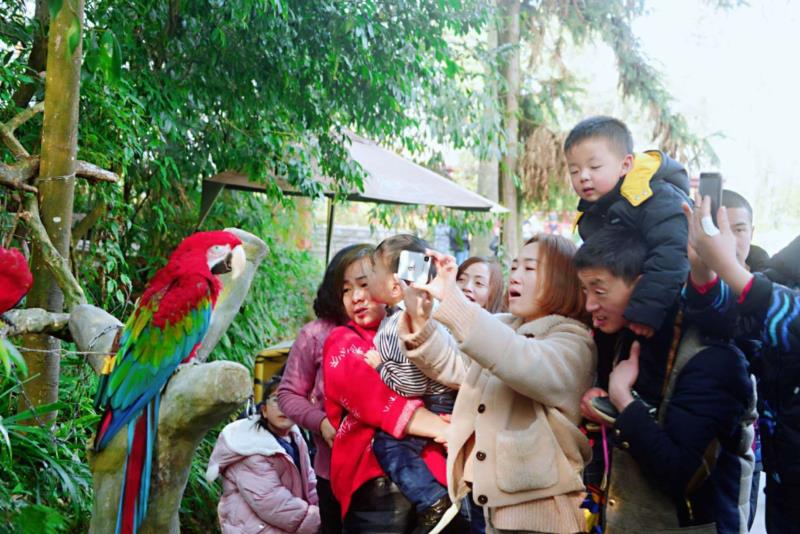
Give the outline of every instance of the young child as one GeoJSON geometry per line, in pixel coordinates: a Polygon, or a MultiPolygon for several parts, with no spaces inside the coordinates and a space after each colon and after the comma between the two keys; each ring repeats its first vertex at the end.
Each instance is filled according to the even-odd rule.
{"type": "Polygon", "coordinates": [[[567,137],[564,148],[572,185],[579,197],[577,225],[582,239],[587,242],[603,226],[621,226],[639,231],[648,249],[644,269],[624,313],[628,328],[639,335],[650,337],[659,330],[687,277],[689,270],[687,254],[687,223],[680,206],[689,199],[689,185],[687,173],[681,165],[658,150],[634,155],[632,137],[625,124],[614,118],[599,116],[586,119],[574,127],[567,137]]]}
{"type": "Polygon", "coordinates": [[[274,380],[265,387],[264,399],[259,405],[259,414],[250,419],[237,420],[223,429],[212,453],[206,475],[207,481],[212,482],[221,475],[223,480],[223,494],[218,507],[219,520],[223,534],[231,534],[243,532],[316,534],[321,528],[315,474],[311,466],[307,446],[295,424],[283,414],[277,402],[278,380],[274,380]]]}
{"type": "MultiPolygon", "coordinates": [[[[405,496],[415,505],[418,515],[418,526],[422,532],[427,532],[436,525],[451,505],[446,488],[436,479],[422,458],[422,451],[431,441],[421,438],[409,437],[399,440],[380,430],[373,439],[373,449],[380,465],[391,479],[398,485],[405,496]]],[[[428,377],[407,359],[401,347],[397,331],[401,313],[395,313],[384,320],[374,340],[377,352],[372,351],[364,357],[380,374],[384,382],[393,390],[406,397],[421,397],[427,408],[437,414],[451,413],[455,399],[457,384],[442,384],[428,377]]],[[[379,244],[372,258],[372,269],[368,276],[369,291],[374,299],[391,307],[399,305],[403,300],[403,289],[395,275],[402,249],[424,253],[429,248],[426,242],[412,235],[400,234],[386,239],[379,244]]]]}

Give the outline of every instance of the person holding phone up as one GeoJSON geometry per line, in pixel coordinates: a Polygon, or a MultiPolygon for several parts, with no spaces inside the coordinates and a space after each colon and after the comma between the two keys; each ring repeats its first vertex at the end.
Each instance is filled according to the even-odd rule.
{"type": "Polygon", "coordinates": [[[473,493],[475,501],[486,510],[490,526],[501,532],[583,533],[585,520],[580,505],[583,499],[582,471],[591,454],[588,439],[579,431],[581,394],[593,384],[596,366],[596,349],[587,326],[582,322],[584,299],[572,259],[576,250],[574,243],[560,236],[539,234],[526,242],[512,265],[509,278],[509,314],[491,314],[467,299],[457,286],[455,259],[429,250],[438,273],[430,283],[406,289],[406,308],[397,325],[403,349],[408,358],[429,376],[446,383],[460,384],[448,434],[448,490],[454,503],[473,493]],[[434,314],[432,308],[434,297],[441,302],[434,314]],[[444,324],[452,335],[446,334],[439,326],[444,324]]]}

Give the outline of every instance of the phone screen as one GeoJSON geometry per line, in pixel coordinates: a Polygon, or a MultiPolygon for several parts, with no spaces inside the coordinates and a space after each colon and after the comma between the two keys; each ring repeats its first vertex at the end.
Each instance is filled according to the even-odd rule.
{"type": "Polygon", "coordinates": [[[711,213],[712,219],[715,225],[717,224],[716,218],[717,212],[721,204],[722,196],[722,177],[720,173],[713,173],[705,172],[700,174],[699,185],[699,192],[702,199],[706,196],[711,197],[711,213]]]}

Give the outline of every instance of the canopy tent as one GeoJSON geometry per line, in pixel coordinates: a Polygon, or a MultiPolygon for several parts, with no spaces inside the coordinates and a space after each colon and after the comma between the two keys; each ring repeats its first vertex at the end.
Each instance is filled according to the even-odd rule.
{"type": "MultiPolygon", "coordinates": [[[[363,192],[353,189],[345,198],[354,201],[398,204],[440,206],[461,210],[503,213],[509,211],[503,206],[467,189],[436,173],[379,146],[370,140],[348,133],[351,143],[348,148],[351,156],[366,172],[363,192]]],[[[267,185],[249,180],[247,175],[233,171],[226,171],[204,180],[202,187],[202,198],[199,225],[203,222],[216,199],[225,188],[247,191],[266,191],[267,185]]],[[[334,203],[329,200],[326,248],[326,264],[329,257],[334,217],[334,203]]],[[[278,179],[277,184],[284,194],[302,195],[296,188],[278,179]]],[[[324,195],[331,198],[336,194],[327,186],[324,195]]],[[[322,178],[323,183],[330,184],[330,180],[322,178]]]]}

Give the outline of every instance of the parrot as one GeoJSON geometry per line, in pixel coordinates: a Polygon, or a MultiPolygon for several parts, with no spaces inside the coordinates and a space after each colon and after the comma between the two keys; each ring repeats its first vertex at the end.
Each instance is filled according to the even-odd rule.
{"type": "Polygon", "coordinates": [[[178,365],[193,358],[209,328],[212,312],[222,289],[222,283],[216,276],[230,272],[235,279],[243,272],[246,260],[241,240],[231,232],[223,231],[196,232],[182,241],[171,255],[167,264],[154,275],[121,332],[118,350],[114,356],[107,357],[95,397],[95,408],[101,415],[94,442],[94,451],[101,452],[122,428],[127,426],[128,444],[115,530],[115,534],[135,534],[146,517],[154,446],[156,442],[160,396],[166,384],[178,365]]]}
{"type": "Polygon", "coordinates": [[[19,302],[27,293],[30,289],[33,283],[33,278],[24,255],[17,249],[7,249],[0,247],[0,315],[16,306],[19,302]]]}
{"type": "MultiPolygon", "coordinates": [[[[4,313],[17,305],[30,289],[33,283],[33,278],[26,259],[18,249],[6,249],[0,246],[0,325],[5,322],[12,326],[9,320],[3,317],[4,313]]],[[[4,367],[6,374],[11,374],[11,365],[14,364],[24,375],[28,374],[24,359],[13,344],[7,340],[4,334],[0,334],[0,363],[4,367]]]]}

